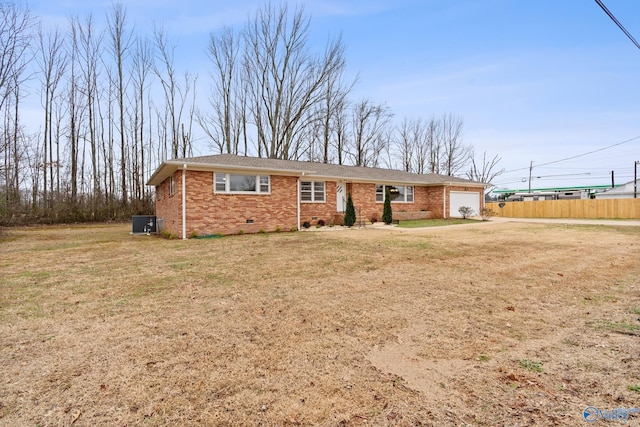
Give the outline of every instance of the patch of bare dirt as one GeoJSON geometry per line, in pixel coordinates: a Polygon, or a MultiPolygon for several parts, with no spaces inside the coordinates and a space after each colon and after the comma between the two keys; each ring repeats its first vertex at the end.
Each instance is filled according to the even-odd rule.
{"type": "MultiPolygon", "coordinates": [[[[146,236],[129,236],[127,227],[12,229],[0,244],[0,360],[4,373],[0,382],[0,424],[9,425],[443,425],[578,425],[584,422],[582,412],[588,405],[604,409],[640,407],[640,363],[637,357],[640,346],[640,232],[639,228],[508,223],[404,231],[372,228],[331,233],[288,233],[203,240],[172,241],[146,236]]],[[[626,425],[638,425],[639,415],[631,415],[626,425]]]]}

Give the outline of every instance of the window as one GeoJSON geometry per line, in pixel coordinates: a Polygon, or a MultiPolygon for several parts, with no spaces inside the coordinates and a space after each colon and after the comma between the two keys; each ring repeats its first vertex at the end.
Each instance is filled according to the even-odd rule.
{"type": "Polygon", "coordinates": [[[269,193],[270,191],[270,177],[268,176],[260,176],[259,179],[260,187],[259,191],[262,193],[269,193]]]}
{"type": "Polygon", "coordinates": [[[268,194],[270,191],[270,176],[250,175],[214,173],[214,191],[217,193],[261,193],[268,194]]]}
{"type": "Polygon", "coordinates": [[[301,201],[306,202],[325,202],[325,182],[307,181],[301,181],[300,186],[300,191],[301,201]]]}
{"type": "Polygon", "coordinates": [[[384,202],[385,194],[387,188],[389,190],[390,198],[391,202],[410,203],[413,203],[414,199],[414,186],[409,186],[376,185],[376,202],[384,202]]]}
{"type": "Polygon", "coordinates": [[[174,194],[175,192],[175,180],[173,174],[169,179],[169,194],[170,196],[174,194]]]}
{"type": "Polygon", "coordinates": [[[382,185],[376,185],[376,202],[384,202],[384,194],[385,196],[384,186],[382,185]]]}
{"type": "Polygon", "coordinates": [[[229,192],[249,192],[256,191],[256,176],[245,175],[241,175],[229,174],[229,192]]]}
{"type": "Polygon", "coordinates": [[[215,192],[223,192],[227,191],[226,188],[226,174],[223,174],[215,173],[215,182],[214,186],[215,192]]]}

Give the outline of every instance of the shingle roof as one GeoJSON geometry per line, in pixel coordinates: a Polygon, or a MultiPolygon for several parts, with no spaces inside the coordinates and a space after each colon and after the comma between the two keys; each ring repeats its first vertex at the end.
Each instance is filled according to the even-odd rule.
{"type": "Polygon", "coordinates": [[[478,187],[486,187],[486,184],[451,176],[436,174],[416,174],[398,170],[366,167],[340,165],[299,161],[272,159],[238,156],[230,154],[215,155],[185,158],[166,161],[157,169],[146,185],[157,185],[178,169],[182,169],[183,165],[187,164],[187,169],[204,170],[252,170],[257,172],[262,171],[271,173],[280,171],[284,174],[292,175],[307,176],[314,178],[344,179],[350,181],[370,182],[401,183],[420,185],[450,185],[455,184],[478,187]]]}

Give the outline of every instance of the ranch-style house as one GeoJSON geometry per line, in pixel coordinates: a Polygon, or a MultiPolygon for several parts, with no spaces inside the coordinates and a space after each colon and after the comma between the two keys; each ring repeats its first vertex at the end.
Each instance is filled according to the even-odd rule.
{"type": "Polygon", "coordinates": [[[398,220],[458,217],[460,206],[468,206],[478,214],[484,205],[484,190],[487,184],[439,174],[415,174],[398,170],[237,156],[229,154],[216,155],[169,160],[162,163],[146,183],[156,188],[156,217],[163,220],[164,230],[184,238],[192,235],[231,234],[297,230],[306,222],[314,226],[319,223],[341,225],[349,194],[351,194],[358,218],[363,221],[381,221],[385,195],[388,187],[392,204],[393,218],[398,220]]]}

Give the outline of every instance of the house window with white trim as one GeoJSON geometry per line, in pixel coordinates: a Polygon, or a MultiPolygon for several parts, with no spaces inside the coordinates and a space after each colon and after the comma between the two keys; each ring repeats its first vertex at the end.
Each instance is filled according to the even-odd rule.
{"type": "Polygon", "coordinates": [[[302,202],[325,202],[326,198],[326,189],[325,182],[315,181],[301,181],[300,186],[300,196],[302,202]]]}
{"type": "Polygon", "coordinates": [[[260,193],[269,193],[270,191],[270,177],[268,176],[259,176],[259,189],[260,193]]]}
{"type": "Polygon", "coordinates": [[[270,193],[270,176],[258,175],[250,175],[223,173],[214,173],[214,191],[217,193],[253,193],[266,194],[270,193]]]}
{"type": "Polygon", "coordinates": [[[376,185],[376,202],[384,202],[386,191],[384,190],[389,189],[390,198],[393,203],[414,203],[414,186],[405,186],[383,185],[376,185]]]}

